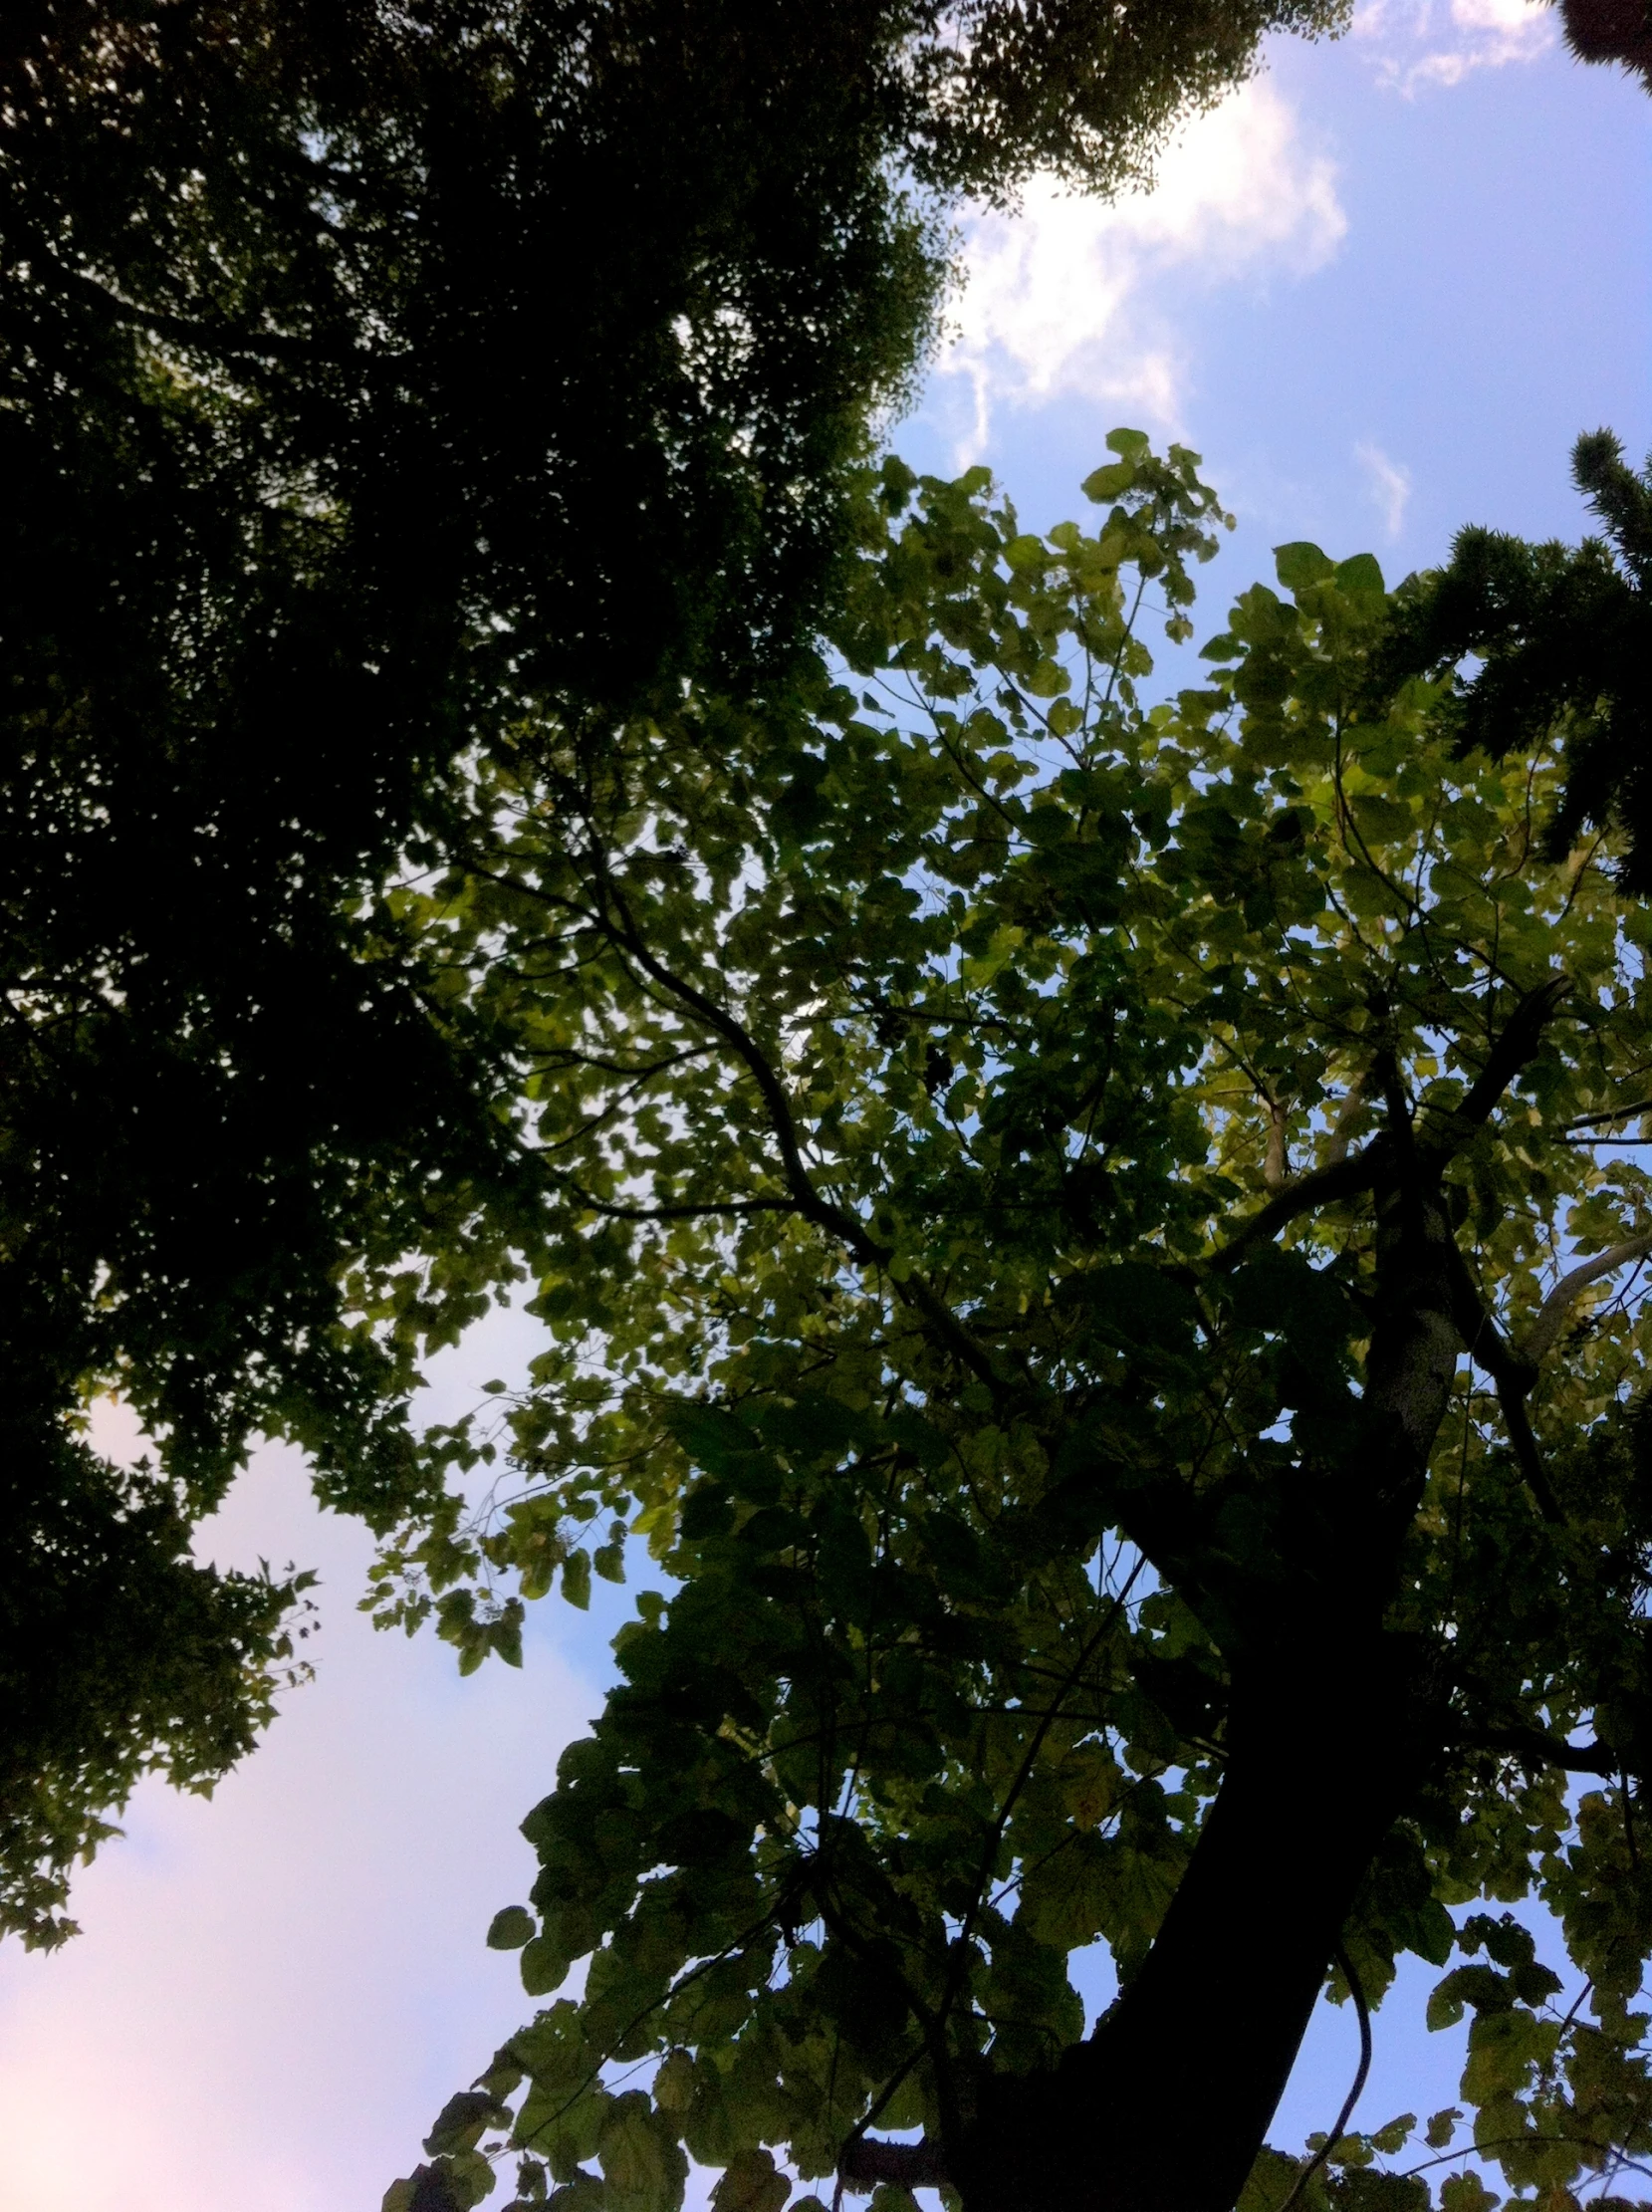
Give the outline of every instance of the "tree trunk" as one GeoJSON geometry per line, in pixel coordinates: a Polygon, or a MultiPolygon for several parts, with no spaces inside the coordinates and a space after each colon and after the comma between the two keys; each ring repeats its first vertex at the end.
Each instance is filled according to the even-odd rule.
{"type": "Polygon", "coordinates": [[[1209,1818],[1147,1961],[1093,2035],[1049,2075],[990,2083],[959,2169],[967,2212],[1232,2212],[1289,2077],[1343,1924],[1372,1858],[1410,1795],[1416,1768],[1404,1721],[1411,1702],[1380,1633],[1359,1641],[1304,1633],[1288,1680],[1271,1665],[1250,1681],[1236,1680],[1229,1765],[1209,1818]]]}
{"type": "Polygon", "coordinates": [[[1284,2090],[1338,1938],[1375,1852],[1414,1792],[1427,1739],[1408,1642],[1383,1630],[1405,1536],[1418,1506],[1461,1345],[1452,1317],[1451,1230],[1438,1200],[1438,1170],[1409,1164],[1377,1200],[1377,1304],[1360,1408],[1361,1444],[1343,1467],[1302,1471],[1305,1478],[1270,1580],[1258,1581],[1230,1662],[1232,1689],[1224,1780],[1148,1959],[1092,2036],[1044,2076],[988,2079],[953,2169],[969,2212],[1232,2212],[1284,2090]]]}

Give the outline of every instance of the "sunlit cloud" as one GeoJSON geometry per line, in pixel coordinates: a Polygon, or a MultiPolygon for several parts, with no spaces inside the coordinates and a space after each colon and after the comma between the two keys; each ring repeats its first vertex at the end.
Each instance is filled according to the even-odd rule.
{"type": "Polygon", "coordinates": [[[1324,264],[1335,252],[1347,229],[1330,158],[1304,141],[1297,114],[1273,83],[1257,79],[1188,129],[1164,157],[1155,189],[1103,203],[1046,178],[1034,179],[1018,212],[980,212],[964,228],[965,284],[953,310],[953,338],[931,390],[962,467],[986,449],[995,412],[1072,394],[1131,411],[1162,429],[1179,431],[1190,374],[1188,344],[1156,296],[1166,275],[1214,284],[1281,274],[1299,278],[1324,264]]]}
{"type": "Polygon", "coordinates": [[[1355,14],[1352,33],[1374,60],[1379,81],[1410,97],[1430,87],[1453,87],[1480,70],[1535,61],[1556,43],[1555,11],[1543,0],[1363,0],[1355,14]]]}
{"type": "Polygon", "coordinates": [[[1388,537],[1395,540],[1400,534],[1412,487],[1410,470],[1391,459],[1380,447],[1369,441],[1363,441],[1355,447],[1355,457],[1365,474],[1368,496],[1379,514],[1388,537]]]}

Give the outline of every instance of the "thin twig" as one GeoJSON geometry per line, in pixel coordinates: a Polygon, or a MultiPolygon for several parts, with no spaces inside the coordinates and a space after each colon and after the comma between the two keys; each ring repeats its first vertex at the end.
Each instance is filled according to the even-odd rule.
{"type": "Polygon", "coordinates": [[[1343,2135],[1367,2080],[1372,2058],[1372,2041],[1369,2014],[1363,1991],[1343,1946],[1338,1941],[1333,1956],[1347,1983],[1357,2014],[1360,2038],[1360,2057],[1355,2077],[1332,2129],[1319,2148],[1301,2169],[1278,2212],[1292,2212],[1309,2179],[1324,2163],[1343,2135]]]}

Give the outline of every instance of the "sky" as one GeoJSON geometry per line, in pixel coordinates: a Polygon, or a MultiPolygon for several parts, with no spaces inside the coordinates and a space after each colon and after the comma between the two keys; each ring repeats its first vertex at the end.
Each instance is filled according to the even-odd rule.
{"type": "MultiPolygon", "coordinates": [[[[1239,526],[1203,582],[1206,630],[1287,539],[1376,553],[1391,581],[1442,558],[1465,522],[1574,540],[1586,525],[1566,464],[1577,432],[1607,423],[1639,459],[1652,439],[1652,100],[1618,74],[1569,62],[1548,11],[1520,0],[1366,0],[1343,41],[1274,46],[1265,73],[1168,152],[1154,193],[1105,207],[1035,183],[1017,214],[966,221],[950,342],[892,442],[921,470],[989,464],[1032,529],[1083,511],[1077,487],[1118,423],[1193,445],[1239,526]]],[[[461,1682],[445,1645],[376,1634],[355,1609],[370,1552],[362,1531],[315,1511],[295,1453],[263,1449],[197,1549],[227,1565],[293,1559],[322,1572],[316,1680],[292,1694],[267,1743],[205,1803],[145,1784],[126,1813],[125,1833],[77,1883],[80,1938],[51,1957],[0,1949],[0,2212],[372,2212],[446,2098],[530,2013],[511,1958],[481,1940],[495,1909],[526,1897],[533,1861],[516,1824],[552,1785],[558,1752],[599,1708],[624,1596],[599,1585],[590,1617],[552,1599],[532,1615],[521,1672],[494,1665],[461,1682]]],[[[1462,2042],[1415,2027],[1433,1970],[1411,1961],[1376,2021],[1377,2064],[1359,2115],[1367,2123],[1452,2102],[1462,2042]]],[[[1332,2121],[1357,2056],[1352,2016],[1322,2006],[1272,2136],[1287,2146],[1332,2121]]],[[[443,1361],[427,1405],[435,1419],[463,1409],[486,1377],[519,1371],[534,1348],[530,1323],[505,1315],[443,1361]]]]}

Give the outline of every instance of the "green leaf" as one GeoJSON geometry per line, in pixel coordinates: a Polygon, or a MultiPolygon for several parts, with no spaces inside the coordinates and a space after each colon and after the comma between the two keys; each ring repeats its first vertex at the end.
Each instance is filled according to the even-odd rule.
{"type": "Polygon", "coordinates": [[[681,2201],[688,2165],[678,2145],[663,2128],[645,2093],[629,2090],[613,2099],[601,2124],[598,2147],[608,2212],[674,2212],[681,2201]]]}
{"type": "Polygon", "coordinates": [[[695,2071],[693,2059],[687,2051],[679,2048],[669,2052],[656,2073],[652,2092],[656,2105],[663,2111],[675,2113],[687,2110],[693,2101],[695,2083],[695,2071]]]}
{"type": "Polygon", "coordinates": [[[1380,567],[1374,556],[1367,552],[1343,560],[1335,566],[1334,575],[1338,588],[1350,597],[1382,602],[1386,597],[1386,587],[1380,567]]]}
{"type": "Polygon", "coordinates": [[[1130,460],[1120,460],[1097,468],[1082,480],[1081,490],[1084,497],[1094,504],[1106,504],[1116,499],[1134,483],[1137,470],[1130,460]]]}
{"type": "Polygon", "coordinates": [[[535,1936],[538,1925],[532,1913],[522,1906],[509,1906],[497,1912],[490,1923],[486,1939],[489,1947],[501,1950],[519,1949],[535,1936]]]}
{"type": "Polygon", "coordinates": [[[473,2149],[487,2127],[501,2125],[507,2117],[495,2098],[484,2091],[469,2090],[458,2092],[447,2101],[425,2140],[424,2147],[432,2157],[473,2149]]]}
{"type": "Polygon", "coordinates": [[[1490,2190],[1476,2170],[1471,2169],[1447,2177],[1441,2185],[1440,2194],[1442,2212],[1496,2212],[1503,2200],[1490,2190]]]}
{"type": "Polygon", "coordinates": [[[1335,566],[1316,545],[1303,541],[1279,546],[1274,549],[1277,575],[1282,586],[1295,595],[1311,588],[1338,573],[1335,566]]]}
{"type": "Polygon", "coordinates": [[[738,2152],[730,2161],[710,2193],[713,2212],[779,2212],[789,2197],[791,2186],[786,2177],[778,2171],[771,2153],[760,2147],[738,2152]]]}
{"type": "Polygon", "coordinates": [[[583,1549],[575,1549],[564,1561],[562,1573],[562,1593],[567,1601],[582,1610],[590,1608],[591,1557],[583,1549]]]}
{"type": "Polygon", "coordinates": [[[1418,828],[1417,820],[1408,805],[1368,793],[1353,795],[1349,802],[1350,811],[1359,833],[1372,845],[1385,845],[1408,840],[1418,828]]]}
{"type": "Polygon", "coordinates": [[[1396,2154],[1405,2144],[1416,2124],[1416,2114],[1407,2112],[1370,2131],[1370,2141],[1377,2152],[1389,2156],[1396,2154]]]}

